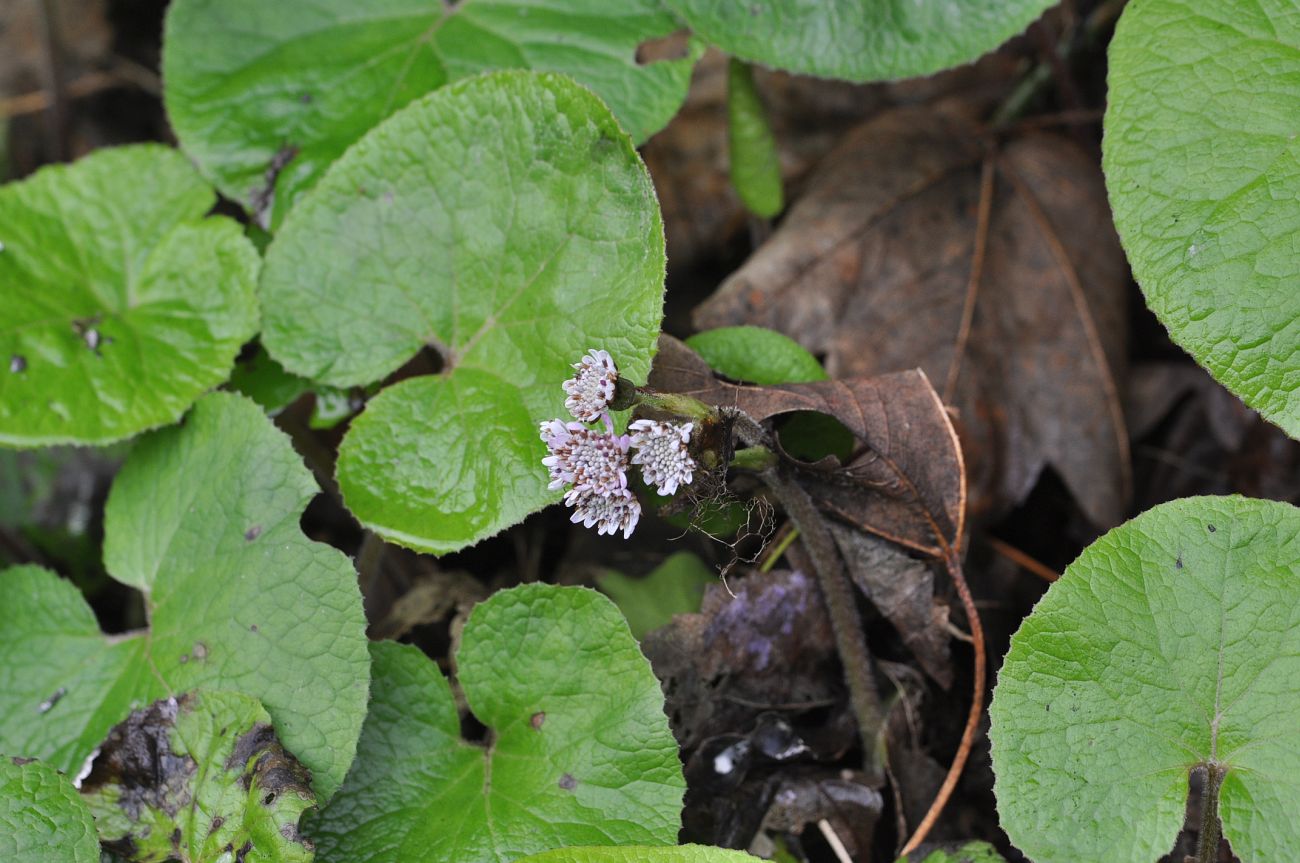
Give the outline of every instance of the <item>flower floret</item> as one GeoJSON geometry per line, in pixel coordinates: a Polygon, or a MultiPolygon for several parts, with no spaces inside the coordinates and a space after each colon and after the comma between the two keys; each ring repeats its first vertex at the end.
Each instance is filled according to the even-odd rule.
{"type": "Polygon", "coordinates": [[[692,483],[696,463],[687,450],[693,423],[680,424],[643,419],[629,425],[631,446],[635,449],[630,462],[641,466],[644,479],[662,495],[676,494],[678,487],[692,483]]]}
{"type": "Polygon", "coordinates": [[[629,438],[591,429],[578,422],[562,423],[555,419],[545,429],[547,435],[543,438],[550,454],[541,461],[549,470],[551,481],[548,487],[553,490],[571,483],[576,490],[590,490],[600,494],[627,488],[629,438]]]}
{"type": "Polygon", "coordinates": [[[593,349],[573,366],[577,373],[562,385],[567,395],[565,406],[576,419],[585,422],[594,422],[599,419],[615,395],[615,388],[619,375],[616,365],[608,352],[593,349]]]}
{"type": "Polygon", "coordinates": [[[624,539],[629,538],[639,520],[641,508],[635,496],[625,488],[602,494],[587,490],[575,489],[567,494],[564,502],[575,509],[570,520],[575,523],[581,522],[587,528],[596,526],[599,534],[613,534],[622,529],[624,539]]]}

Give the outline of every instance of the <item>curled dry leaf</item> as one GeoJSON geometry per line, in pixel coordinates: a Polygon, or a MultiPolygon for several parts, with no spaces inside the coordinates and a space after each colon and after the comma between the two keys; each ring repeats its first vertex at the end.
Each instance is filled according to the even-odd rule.
{"type": "Polygon", "coordinates": [[[892,110],[861,126],[827,157],[777,232],[695,312],[699,328],[752,323],[781,330],[822,356],[832,377],[845,378],[921,367],[957,411],[957,423],[972,471],[972,515],[995,514],[1025,499],[1045,465],[1057,470],[1090,519],[1103,526],[1119,521],[1129,493],[1128,443],[1117,381],[1125,344],[1124,301],[1128,278],[1095,160],[1063,138],[1033,133],[994,151],[983,146],[979,128],[967,120],[920,108],[892,110]]]}
{"type": "Polygon", "coordinates": [[[831,459],[804,466],[801,482],[822,508],[841,521],[936,559],[960,547],[964,528],[965,478],[961,450],[947,414],[924,372],[913,370],[877,376],[766,387],[737,386],[718,380],[699,356],[674,338],[662,336],[650,379],[651,386],[688,395],[710,404],[742,410],[758,422],[795,411],[815,411],[836,417],[861,443],[847,465],[831,459]]]}
{"type": "Polygon", "coordinates": [[[926,673],[946,689],[951,685],[953,674],[949,646],[948,611],[934,599],[934,571],[928,563],[911,557],[900,549],[863,532],[831,523],[831,532],[854,582],[893,626],[926,673]]]}

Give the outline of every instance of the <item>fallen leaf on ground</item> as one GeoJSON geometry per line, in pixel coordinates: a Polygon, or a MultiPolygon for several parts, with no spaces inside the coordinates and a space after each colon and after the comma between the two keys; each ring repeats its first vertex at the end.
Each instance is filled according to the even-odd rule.
{"type": "Polygon", "coordinates": [[[919,107],[886,112],[855,130],[827,157],[776,233],[695,312],[700,329],[741,324],[766,325],[794,337],[815,354],[823,354],[832,377],[845,378],[921,367],[957,412],[956,421],[970,465],[973,516],[994,515],[1023,500],[1047,465],[1057,470],[1090,519],[1104,527],[1120,520],[1129,495],[1128,446],[1118,380],[1122,380],[1128,271],[1112,225],[1097,162],[1065,138],[1038,133],[1016,138],[997,150],[986,150],[978,127],[964,119],[919,107]]]}
{"type": "Polygon", "coordinates": [[[964,529],[965,479],[961,450],[949,418],[924,372],[914,370],[876,376],[765,387],[738,386],[718,380],[703,360],[678,340],[662,336],[649,383],[659,389],[685,394],[710,404],[741,410],[758,422],[786,413],[811,410],[837,418],[862,443],[861,451],[844,466],[832,457],[804,467],[801,482],[822,508],[836,518],[875,535],[938,559],[960,547],[964,529]]]}

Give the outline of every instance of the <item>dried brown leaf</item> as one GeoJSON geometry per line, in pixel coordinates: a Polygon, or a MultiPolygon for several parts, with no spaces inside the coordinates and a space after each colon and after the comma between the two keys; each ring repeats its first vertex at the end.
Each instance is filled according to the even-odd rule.
{"type": "Polygon", "coordinates": [[[710,404],[742,410],[757,422],[794,411],[816,411],[836,417],[858,440],[862,446],[846,466],[829,459],[806,467],[800,481],[823,509],[845,523],[930,556],[941,557],[960,546],[964,527],[965,483],[961,451],[950,421],[926,375],[918,369],[870,377],[766,387],[737,386],[718,380],[699,356],[677,340],[663,336],[649,381],[653,387],[689,395],[710,404]]]}
{"type": "Polygon", "coordinates": [[[1060,474],[1090,519],[1103,526],[1120,520],[1130,491],[1128,443],[1117,381],[1123,363],[1127,270],[1113,229],[1096,160],[1064,138],[1036,133],[1012,141],[998,151],[986,151],[978,128],[966,119],[918,107],[890,111],[856,129],[824,162],[777,232],[695,312],[700,328],[749,323],[780,329],[825,358],[832,377],[848,378],[920,367],[947,392],[970,465],[973,515],[995,514],[1023,500],[1048,464],[1060,474]]]}

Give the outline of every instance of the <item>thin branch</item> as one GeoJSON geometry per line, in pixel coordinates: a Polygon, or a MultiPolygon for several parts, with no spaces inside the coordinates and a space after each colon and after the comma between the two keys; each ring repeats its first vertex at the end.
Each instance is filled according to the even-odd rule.
{"type": "Polygon", "coordinates": [[[37,10],[43,46],[43,87],[50,97],[46,107],[46,122],[47,148],[54,161],[63,161],[68,157],[66,116],[62,62],[62,50],[53,0],[32,0],[37,10]]]}
{"type": "Polygon", "coordinates": [[[823,818],[818,820],[817,825],[820,831],[837,858],[838,863],[854,863],[841,839],[827,820],[823,818]]]}
{"type": "Polygon", "coordinates": [[[995,164],[993,157],[986,157],[982,164],[976,231],[971,266],[961,320],[942,396],[943,403],[951,403],[971,331],[973,316],[984,268],[994,188],[995,164]]]}
{"type": "Polygon", "coordinates": [[[982,710],[986,673],[986,654],[984,634],[974,601],[963,575],[960,561],[955,550],[951,550],[944,560],[947,570],[960,597],[969,620],[974,650],[974,679],[972,700],[963,734],[951,766],[931,806],[911,837],[900,852],[900,856],[905,856],[915,850],[927,837],[953,792],[970,754],[982,710]]]}
{"type": "Polygon", "coordinates": [[[1050,583],[1055,582],[1060,577],[1057,572],[1021,550],[1001,540],[990,537],[987,541],[994,552],[1006,558],[1027,571],[1050,583]]]}

